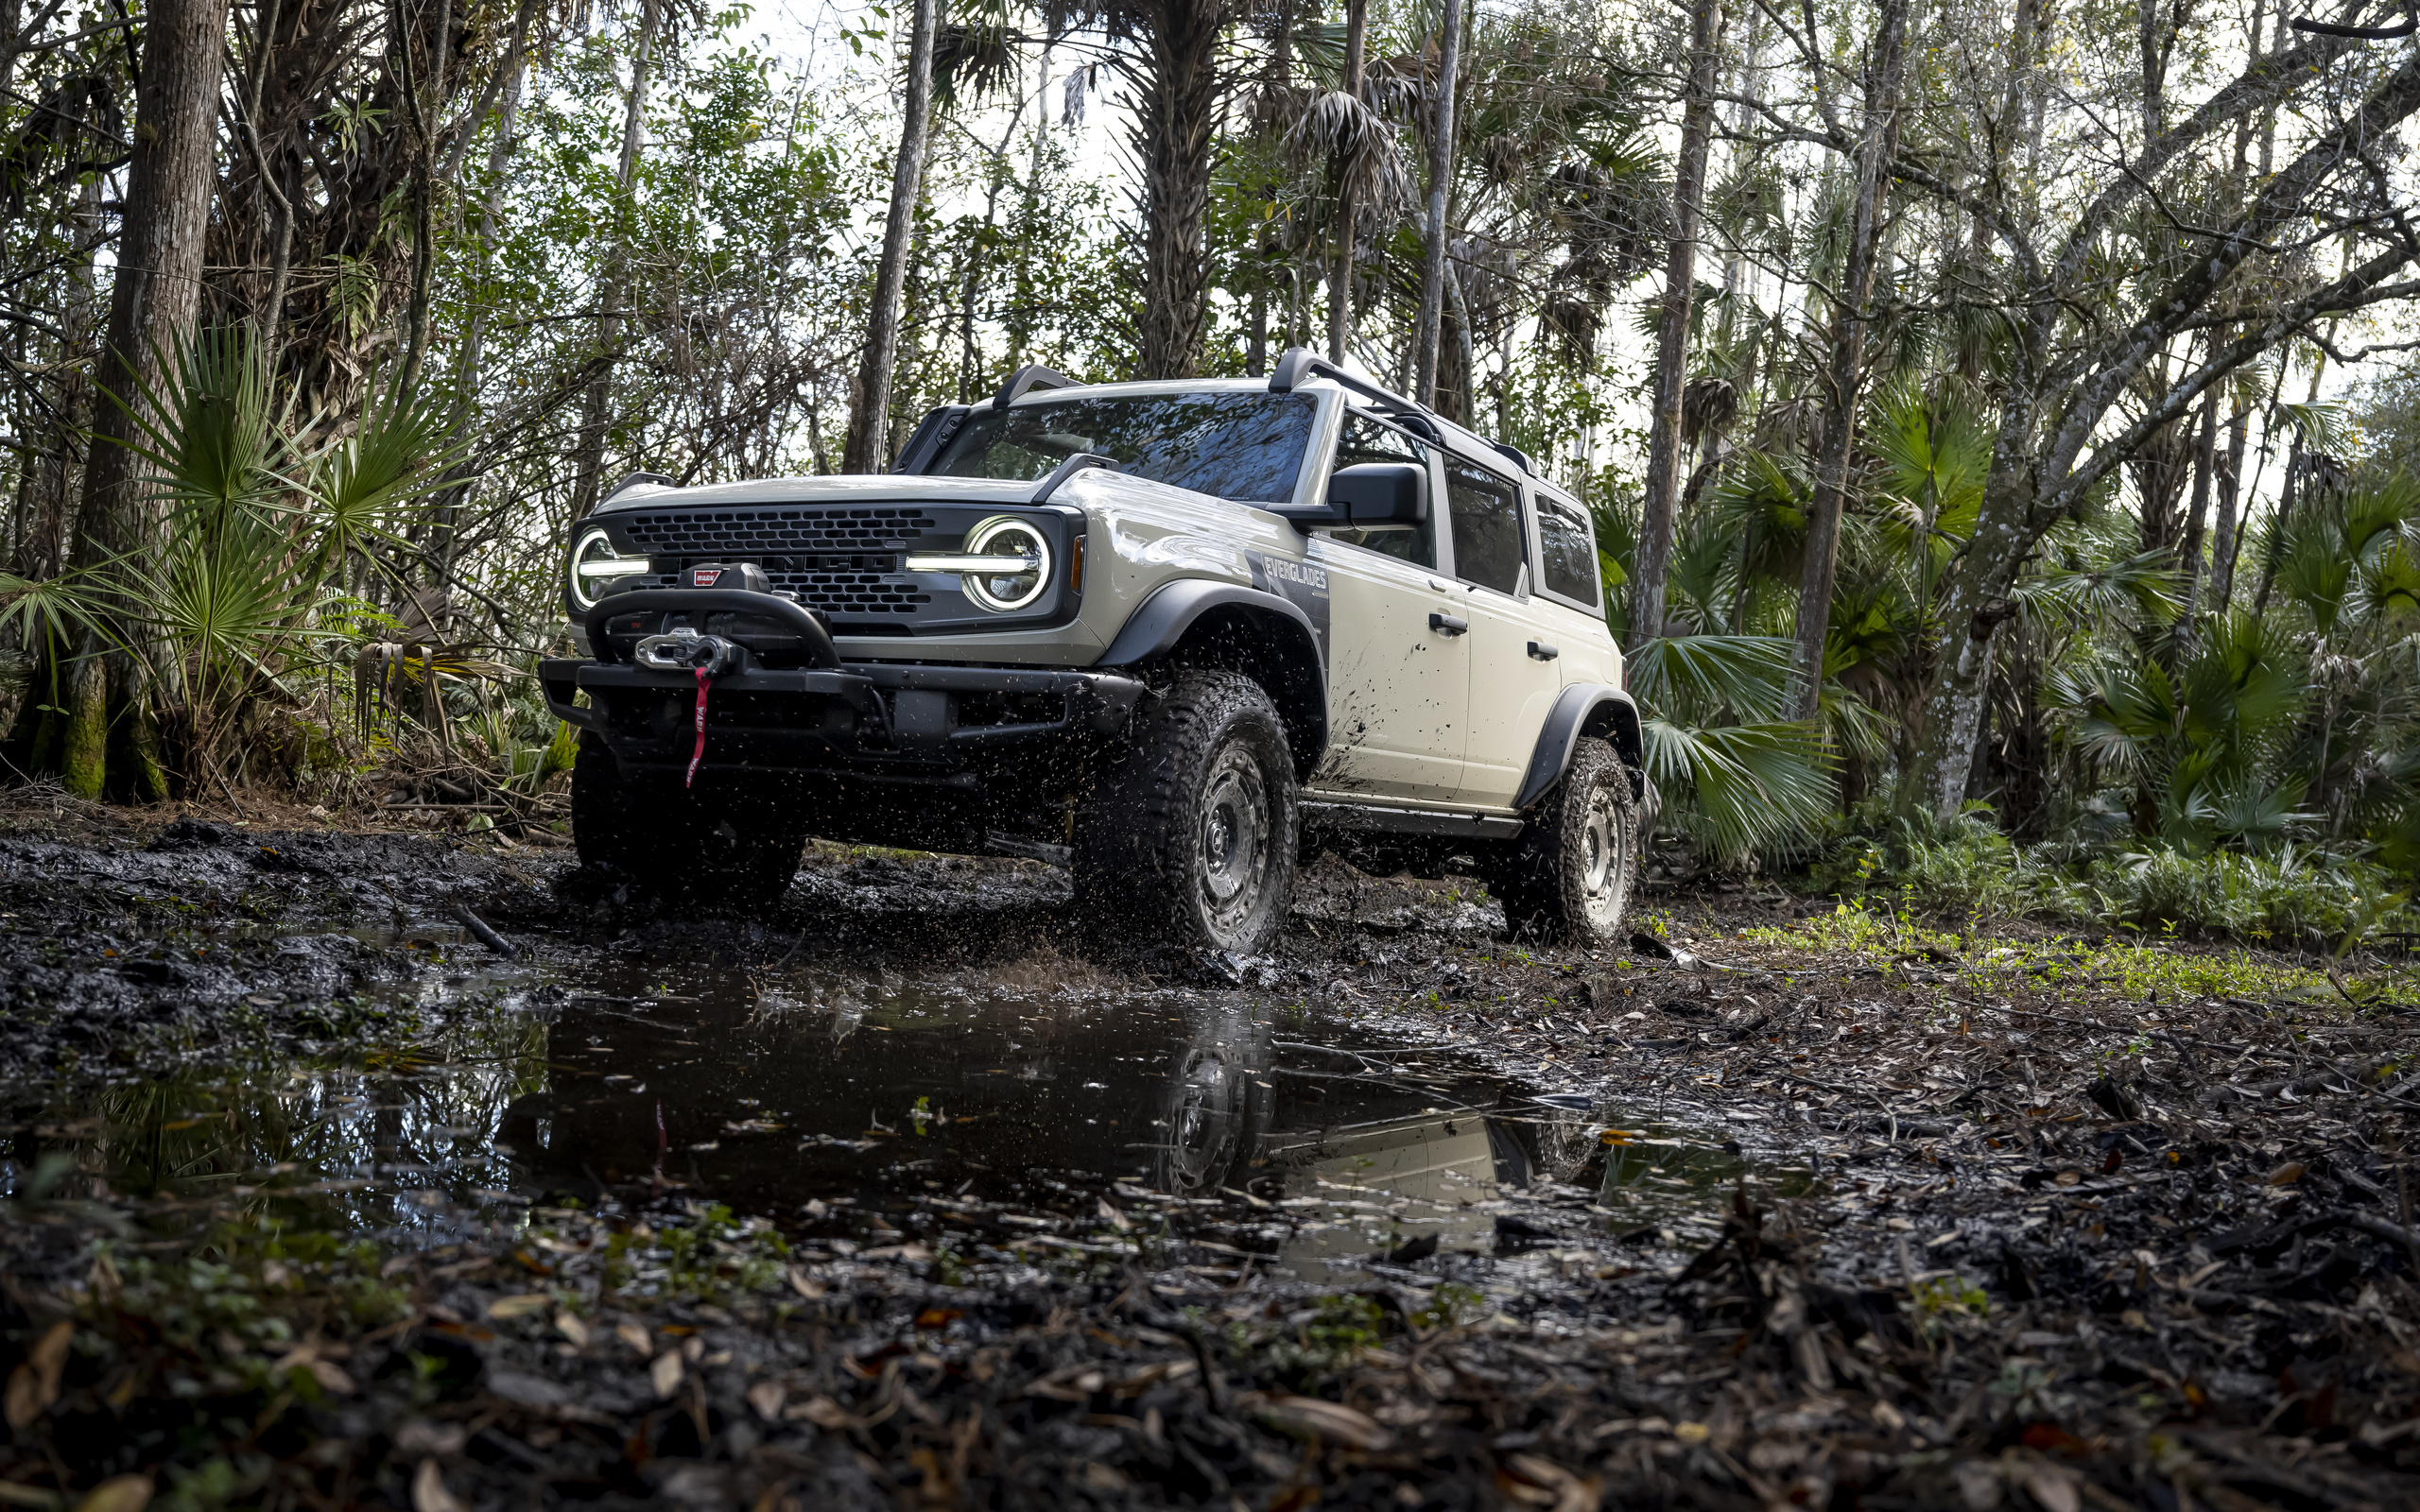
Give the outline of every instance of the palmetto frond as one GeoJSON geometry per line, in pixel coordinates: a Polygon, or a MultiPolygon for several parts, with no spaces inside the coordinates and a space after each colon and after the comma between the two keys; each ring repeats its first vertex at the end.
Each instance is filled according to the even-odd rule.
{"type": "Polygon", "coordinates": [[[1744,635],[1694,635],[1648,639],[1627,653],[1627,686],[1641,705],[1685,720],[1712,722],[1727,713],[1738,722],[1760,723],[1781,720],[1787,700],[1792,642],[1777,637],[1744,635]]]}
{"type": "Polygon", "coordinates": [[[1762,847],[1813,828],[1832,807],[1835,794],[1819,747],[1806,726],[1785,721],[1700,728],[1652,716],[1642,727],[1649,774],[1665,799],[1668,822],[1700,847],[1725,863],[1737,863],[1762,847]]]}

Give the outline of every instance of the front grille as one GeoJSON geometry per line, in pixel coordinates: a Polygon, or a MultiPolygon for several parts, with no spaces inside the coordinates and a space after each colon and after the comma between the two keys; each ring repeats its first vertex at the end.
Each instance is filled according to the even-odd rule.
{"type": "Polygon", "coordinates": [[[795,593],[803,604],[837,620],[873,617],[893,620],[915,617],[932,599],[901,572],[901,555],[916,537],[938,529],[938,521],[916,507],[800,507],[744,509],[638,511],[617,518],[617,526],[638,547],[669,570],[628,580],[633,587],[679,587],[681,569],[699,563],[752,561],[764,567],[774,590],[795,593]]]}

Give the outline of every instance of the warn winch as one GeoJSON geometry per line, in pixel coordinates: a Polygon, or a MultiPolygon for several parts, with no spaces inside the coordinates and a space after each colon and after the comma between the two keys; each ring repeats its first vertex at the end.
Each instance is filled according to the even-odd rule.
{"type": "MultiPolygon", "coordinates": [[[[667,632],[645,636],[636,643],[632,653],[634,663],[653,670],[694,673],[697,688],[694,713],[695,742],[683,783],[691,787],[704,756],[708,702],[713,677],[745,663],[745,652],[738,644],[721,635],[705,633],[686,624],[672,626],[667,632]]],[[[722,589],[771,593],[769,576],[754,562],[705,564],[687,569],[683,576],[687,587],[701,590],[722,589]]]]}

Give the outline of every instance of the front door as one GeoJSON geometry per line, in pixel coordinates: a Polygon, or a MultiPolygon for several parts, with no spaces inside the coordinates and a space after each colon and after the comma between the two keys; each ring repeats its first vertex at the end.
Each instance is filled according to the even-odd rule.
{"type": "Polygon", "coordinates": [[[1520,787],[1542,727],[1561,688],[1561,672],[1549,652],[1559,652],[1540,631],[1531,610],[1529,540],[1518,482],[1481,465],[1450,455],[1445,460],[1447,516],[1450,523],[1454,570],[1470,631],[1464,636],[1469,662],[1468,727],[1460,803],[1509,808],[1520,787]]]}
{"type": "MultiPolygon", "coordinates": [[[[1469,636],[1452,633],[1464,595],[1436,566],[1436,519],[1416,530],[1321,532],[1309,542],[1309,558],[1328,569],[1331,624],[1328,673],[1330,730],[1327,753],[1308,784],[1313,796],[1332,799],[1440,802],[1451,799],[1461,783],[1470,674],[1469,636]]],[[[1335,466],[1381,461],[1429,462],[1429,448],[1409,434],[1365,415],[1348,416],[1335,466]]]]}

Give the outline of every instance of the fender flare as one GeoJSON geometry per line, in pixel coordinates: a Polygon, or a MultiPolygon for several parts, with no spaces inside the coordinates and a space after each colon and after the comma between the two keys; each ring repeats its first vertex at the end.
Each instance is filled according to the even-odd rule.
{"type": "Polygon", "coordinates": [[[1238,614],[1282,645],[1290,677],[1270,690],[1287,724],[1299,775],[1313,771],[1325,749],[1328,728],[1326,672],[1320,637],[1305,610],[1279,595],[1239,584],[1203,579],[1178,579],[1156,589],[1132,614],[1096,664],[1104,667],[1132,667],[1156,662],[1176,650],[1204,619],[1238,614]]]}
{"type": "Polygon", "coordinates": [[[1604,684],[1573,684],[1564,688],[1544,723],[1513,807],[1524,812],[1535,806],[1562,778],[1580,737],[1603,738],[1613,745],[1628,770],[1634,799],[1646,800],[1646,781],[1641,725],[1638,710],[1627,693],[1604,684]]]}

